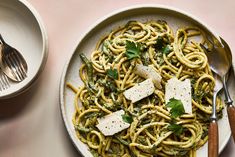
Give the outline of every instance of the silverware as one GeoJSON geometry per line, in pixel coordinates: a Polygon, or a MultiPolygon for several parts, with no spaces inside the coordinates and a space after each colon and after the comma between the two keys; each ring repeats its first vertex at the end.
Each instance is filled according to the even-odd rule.
{"type": "Polygon", "coordinates": [[[212,109],[212,113],[210,119],[211,119],[208,132],[208,157],[218,157],[218,142],[219,136],[218,125],[217,120],[218,120],[217,116],[216,107],[216,103],[217,95],[221,90],[223,86],[223,85],[218,75],[216,73],[215,75],[215,85],[213,94],[212,109]]]}
{"type": "Polygon", "coordinates": [[[0,58],[0,66],[3,72],[12,80],[18,82],[23,81],[27,76],[27,70],[28,70],[26,61],[20,53],[20,52],[6,43],[0,34],[1,49],[0,58]]]}
{"type": "Polygon", "coordinates": [[[0,91],[2,91],[7,89],[11,86],[10,85],[9,81],[7,77],[1,70],[0,68],[0,91]]]}
{"type": "Polygon", "coordinates": [[[228,72],[231,66],[232,62],[232,56],[231,51],[227,43],[220,37],[221,43],[216,39],[217,38],[212,37],[212,40],[208,39],[209,43],[209,44],[213,45],[211,46],[211,50],[206,53],[209,61],[210,66],[213,72],[214,72],[219,76],[223,84],[225,96],[225,102],[227,105],[227,109],[230,126],[232,133],[234,141],[235,141],[235,108],[233,105],[233,101],[230,96],[229,93],[226,83],[226,75],[228,72]]]}

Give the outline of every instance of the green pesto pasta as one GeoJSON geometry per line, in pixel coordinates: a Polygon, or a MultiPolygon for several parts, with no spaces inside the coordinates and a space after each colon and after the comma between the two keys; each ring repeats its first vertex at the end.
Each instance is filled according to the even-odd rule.
{"type": "MultiPolygon", "coordinates": [[[[213,89],[215,81],[208,64],[207,58],[200,44],[208,44],[199,28],[189,27],[179,28],[175,33],[165,21],[160,20],[158,21],[148,21],[144,23],[136,21],[130,21],[124,26],[114,30],[98,42],[95,49],[88,60],[83,54],[81,58],[84,63],[79,69],[80,79],[84,82],[84,86],[80,87],[67,82],[67,86],[73,90],[75,94],[74,103],[76,111],[72,120],[78,137],[81,141],[87,145],[94,156],[111,157],[148,157],[159,156],[163,157],[174,156],[184,156],[195,157],[197,149],[203,146],[208,141],[208,130],[209,118],[212,111],[212,103],[213,89]],[[166,106],[165,98],[165,85],[169,79],[175,77],[182,81],[190,78],[192,87],[192,106],[193,114],[184,114],[179,117],[172,119],[171,115],[166,106]],[[146,66],[150,66],[162,76],[161,85],[163,89],[155,89],[153,94],[135,103],[125,98],[123,94],[124,91],[145,80],[133,72],[136,64],[142,64],[146,66]],[[121,109],[128,113],[132,119],[130,127],[112,136],[105,136],[96,126],[98,122],[97,119],[121,109]],[[168,127],[173,121],[176,126],[182,126],[181,133],[178,135],[168,127]],[[127,54],[127,50],[128,42],[137,45],[135,48],[137,53],[133,50],[131,54],[127,54]],[[202,40],[195,40],[196,37],[202,40]]],[[[221,116],[223,107],[221,100],[217,98],[217,111],[221,116]]]]}

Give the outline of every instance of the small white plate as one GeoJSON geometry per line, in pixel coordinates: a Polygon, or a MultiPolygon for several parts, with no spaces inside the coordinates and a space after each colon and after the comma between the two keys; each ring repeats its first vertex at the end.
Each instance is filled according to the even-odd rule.
{"type": "Polygon", "coordinates": [[[0,91],[0,99],[10,98],[19,94],[29,88],[34,81],[35,81],[39,74],[42,70],[46,62],[48,51],[48,42],[46,32],[41,19],[39,15],[33,7],[25,0],[0,0],[0,32],[2,36],[7,43],[21,52],[26,61],[28,65],[28,70],[26,79],[19,83],[10,82],[10,88],[6,89],[7,90],[0,91]]]}
{"type": "MultiPolygon", "coordinates": [[[[82,63],[79,56],[80,51],[86,55],[86,56],[90,56],[91,52],[95,49],[96,44],[100,38],[109,33],[112,29],[117,28],[124,25],[129,21],[134,20],[142,21],[143,22],[149,20],[164,20],[175,30],[178,28],[186,26],[196,26],[203,30],[203,31],[211,34],[218,38],[218,35],[202,22],[197,19],[189,14],[174,8],[163,6],[156,5],[150,4],[152,5],[141,5],[125,8],[117,11],[101,19],[86,32],[80,39],[76,48],[68,61],[65,66],[64,72],[61,79],[60,90],[60,99],[62,116],[67,130],[69,135],[73,142],[75,146],[84,157],[92,157],[92,154],[89,152],[88,147],[77,138],[72,121],[72,118],[75,111],[74,104],[74,100],[75,94],[71,90],[66,87],[66,82],[70,82],[76,86],[80,86],[83,84],[79,76],[78,71],[82,63]]],[[[226,109],[223,110],[224,117],[218,121],[219,127],[219,153],[223,150],[227,143],[231,135],[226,109]]],[[[207,143],[197,151],[197,157],[207,157],[207,143]]],[[[233,89],[235,88],[235,81],[230,81],[229,86],[232,97],[234,97],[235,93],[233,89]]],[[[231,76],[233,80],[235,76],[231,76]]]]}

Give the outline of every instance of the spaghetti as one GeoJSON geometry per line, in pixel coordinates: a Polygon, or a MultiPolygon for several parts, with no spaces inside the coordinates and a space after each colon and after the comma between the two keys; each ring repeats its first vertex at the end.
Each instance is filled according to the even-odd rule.
{"type": "MultiPolygon", "coordinates": [[[[75,94],[74,102],[76,111],[73,118],[73,122],[78,138],[87,145],[94,156],[111,157],[127,157],[131,156],[146,157],[160,156],[164,157],[169,156],[188,156],[192,157],[196,156],[196,150],[204,145],[208,138],[208,130],[209,118],[212,111],[212,103],[213,89],[215,81],[208,64],[207,58],[200,44],[206,45],[207,43],[200,29],[193,27],[179,28],[174,35],[173,31],[165,21],[150,21],[143,23],[136,21],[130,21],[123,27],[116,29],[99,41],[89,60],[83,55],[80,56],[84,63],[80,68],[79,72],[81,80],[84,82],[84,86],[77,88],[67,82],[67,86],[73,90],[75,94]],[[190,78],[192,87],[192,104],[193,114],[184,114],[174,119],[171,116],[167,108],[164,98],[166,81],[174,77],[182,81],[190,78]],[[153,94],[135,103],[133,103],[124,97],[123,92],[144,80],[143,78],[133,72],[136,64],[142,64],[146,66],[150,66],[161,75],[162,79],[161,81],[162,89],[155,89],[153,94]],[[133,119],[130,123],[130,127],[112,136],[105,136],[96,127],[97,123],[97,119],[121,109],[122,109],[133,119]],[[127,43],[134,43],[139,50],[140,54],[127,54],[127,43]],[[177,134],[169,128],[173,121],[176,126],[182,126],[181,134],[177,134]]],[[[217,112],[222,115],[223,104],[219,98],[217,100],[217,112]]]]}

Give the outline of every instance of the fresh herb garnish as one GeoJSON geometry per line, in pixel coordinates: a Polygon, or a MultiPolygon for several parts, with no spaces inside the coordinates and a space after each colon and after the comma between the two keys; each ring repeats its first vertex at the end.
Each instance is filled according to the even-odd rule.
{"type": "Polygon", "coordinates": [[[87,114],[83,117],[86,119],[97,117],[101,117],[104,116],[104,112],[92,112],[89,114],[87,114]]]}
{"type": "Polygon", "coordinates": [[[150,63],[150,58],[148,54],[148,52],[145,52],[141,53],[141,60],[143,63],[143,65],[148,66],[150,63]]]}
{"type": "Polygon", "coordinates": [[[116,80],[117,78],[118,80],[118,73],[117,69],[111,69],[111,68],[107,70],[107,75],[111,78],[116,80]]]}
{"type": "Polygon", "coordinates": [[[171,98],[167,104],[165,105],[170,108],[171,108],[170,113],[172,118],[176,118],[180,116],[185,113],[185,111],[182,103],[181,100],[178,100],[174,98],[171,98]]]}
{"type": "Polygon", "coordinates": [[[155,47],[157,50],[161,50],[164,46],[164,42],[163,37],[159,36],[158,37],[156,41],[155,47]]]}
{"type": "Polygon", "coordinates": [[[83,61],[86,66],[87,70],[86,70],[88,78],[87,82],[83,82],[86,84],[86,88],[87,87],[89,92],[91,92],[96,93],[97,91],[95,86],[94,83],[93,68],[92,63],[82,52],[80,55],[81,60],[83,61]]]}
{"type": "Polygon", "coordinates": [[[140,56],[141,50],[141,46],[138,42],[137,44],[133,42],[127,40],[126,43],[126,50],[125,55],[126,55],[128,59],[139,58],[140,56]]]}
{"type": "Polygon", "coordinates": [[[116,135],[115,134],[115,138],[122,144],[126,146],[129,146],[130,142],[127,141],[116,135]]]}
{"type": "Polygon", "coordinates": [[[115,93],[119,91],[118,90],[116,86],[115,87],[115,82],[111,80],[101,80],[101,79],[97,81],[99,84],[103,86],[107,89],[109,89],[104,91],[107,92],[109,93],[110,91],[115,93]]]}
{"type": "Polygon", "coordinates": [[[125,114],[121,116],[123,117],[122,118],[124,122],[131,124],[133,121],[133,120],[132,116],[128,115],[129,114],[125,114]]]}
{"type": "Polygon", "coordinates": [[[182,126],[182,125],[177,124],[173,123],[171,123],[168,127],[168,128],[171,132],[172,130],[174,134],[178,136],[183,133],[183,129],[184,130],[182,126]]]}
{"type": "Polygon", "coordinates": [[[163,53],[165,54],[169,54],[171,51],[171,49],[169,45],[166,45],[162,50],[163,53]]]}
{"type": "Polygon", "coordinates": [[[86,128],[82,126],[76,125],[75,128],[76,130],[81,132],[86,133],[90,132],[92,130],[90,128],[86,128]]]}
{"type": "Polygon", "coordinates": [[[145,137],[141,135],[140,134],[137,138],[138,143],[140,143],[144,145],[147,145],[148,144],[146,140],[146,137],[145,137]]]}
{"type": "Polygon", "coordinates": [[[155,47],[156,49],[164,54],[169,54],[171,52],[171,48],[169,44],[168,46],[168,43],[165,42],[163,38],[164,37],[159,36],[156,41],[155,47]]]}
{"type": "Polygon", "coordinates": [[[107,80],[107,85],[106,83],[107,88],[111,90],[111,92],[117,92],[118,90],[115,85],[114,82],[108,81],[107,80]]]}
{"type": "Polygon", "coordinates": [[[191,81],[192,88],[196,82],[196,80],[197,79],[193,78],[189,81],[191,81]]]}
{"type": "Polygon", "coordinates": [[[93,84],[93,69],[91,61],[82,53],[80,55],[81,60],[85,63],[85,64],[87,68],[88,82],[92,84],[93,84]]]}
{"type": "Polygon", "coordinates": [[[207,97],[209,93],[209,92],[204,91],[200,90],[196,92],[194,90],[194,92],[192,96],[194,100],[200,103],[202,103],[206,96],[207,97]]]}
{"type": "Polygon", "coordinates": [[[109,55],[110,49],[109,51],[108,44],[110,42],[106,39],[103,44],[102,46],[102,50],[104,53],[109,55]]]}
{"type": "Polygon", "coordinates": [[[109,109],[107,110],[115,111],[119,110],[121,107],[119,103],[117,102],[115,102],[111,104],[107,103],[105,103],[103,104],[105,108],[109,109]]]}

